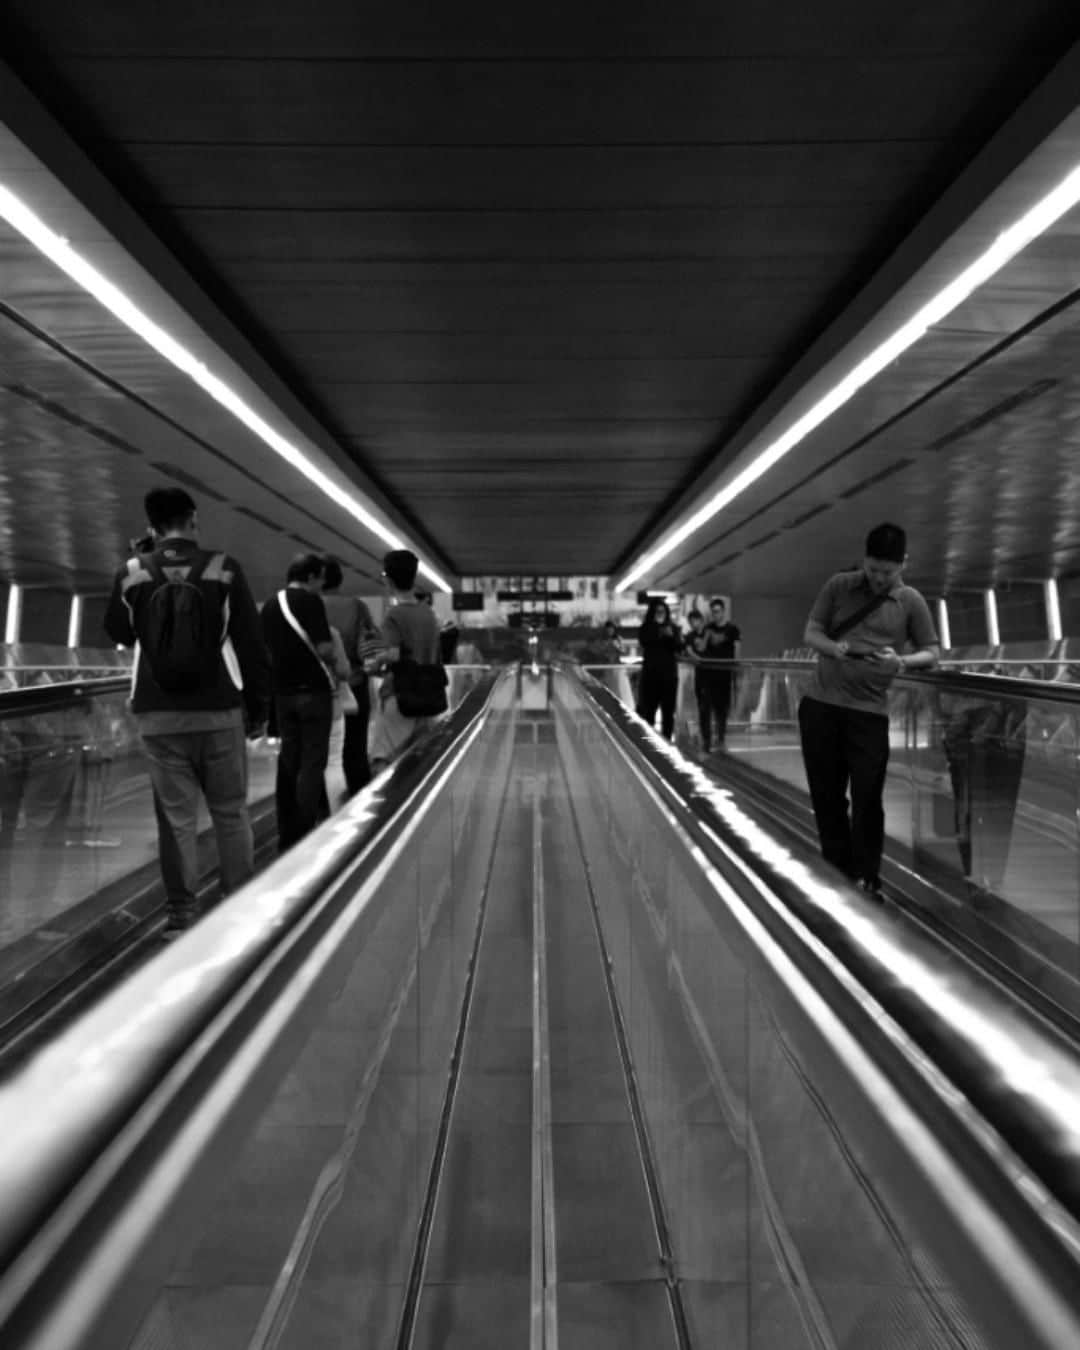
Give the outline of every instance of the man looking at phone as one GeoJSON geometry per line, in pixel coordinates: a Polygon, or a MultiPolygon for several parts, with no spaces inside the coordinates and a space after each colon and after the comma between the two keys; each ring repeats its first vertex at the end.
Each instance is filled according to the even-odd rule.
{"type": "Polygon", "coordinates": [[[868,533],[862,568],[834,575],[826,582],[812,608],[804,634],[804,642],[820,654],[811,685],[799,708],[799,723],[806,774],[824,858],[876,896],[880,891],[880,865],[884,836],[883,793],[889,753],[888,690],[894,678],[905,671],[933,669],[939,657],[938,639],[925,598],[901,579],[908,554],[904,530],[886,522],[868,533]],[[849,784],[852,810],[848,814],[849,784]]]}

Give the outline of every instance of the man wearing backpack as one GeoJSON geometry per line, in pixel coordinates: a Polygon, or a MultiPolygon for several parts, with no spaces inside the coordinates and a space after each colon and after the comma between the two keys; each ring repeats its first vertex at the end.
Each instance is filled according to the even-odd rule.
{"type": "Polygon", "coordinates": [[[369,738],[369,759],[374,773],[395,758],[427,719],[446,711],[448,704],[446,692],[447,678],[440,657],[439,625],[431,605],[417,599],[414,593],[419,558],[410,550],[393,550],[385,554],[383,576],[390,593],[391,605],[383,621],[384,660],[387,672],[381,684],[369,738]]]}
{"type": "Polygon", "coordinates": [[[187,929],[198,916],[197,814],[200,796],[205,798],[215,830],[224,892],[230,893],[249,879],[254,871],[252,830],[247,806],[248,770],[245,733],[258,734],[267,719],[269,672],[252,595],[239,563],[226,553],[208,551],[199,546],[196,503],[180,488],[157,488],[144,499],[154,548],[131,557],[116,579],[104,622],[111,640],[134,649],[132,708],[146,750],[158,825],[160,860],[167,900],[167,938],[187,929]]]}
{"type": "Polygon", "coordinates": [[[809,615],[803,640],[820,655],[813,677],[798,711],[803,757],[823,856],[874,897],[881,897],[880,866],[884,839],[883,794],[890,747],[887,695],[894,678],[906,671],[932,669],[938,660],[938,638],[924,597],[901,578],[908,557],[905,531],[886,522],[868,532],[863,563],[858,569],[836,574],[825,583],[809,615]]]}

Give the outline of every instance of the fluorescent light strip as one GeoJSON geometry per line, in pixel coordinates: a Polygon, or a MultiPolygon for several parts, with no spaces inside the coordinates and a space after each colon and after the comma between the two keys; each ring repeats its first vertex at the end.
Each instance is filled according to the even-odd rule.
{"type": "Polygon", "coordinates": [[[78,595],[72,595],[70,604],[67,643],[68,649],[74,649],[80,646],[83,620],[83,598],[78,595]]]}
{"type": "Polygon", "coordinates": [[[952,646],[951,629],[947,598],[939,597],[937,601],[937,615],[938,637],[942,649],[948,651],[952,646]]]}
{"type": "Polygon", "coordinates": [[[22,588],[15,583],[11,583],[8,590],[4,637],[5,644],[12,645],[18,643],[20,634],[22,605],[22,588]]]}
{"type": "Polygon", "coordinates": [[[1044,582],[1044,593],[1047,622],[1048,638],[1052,641],[1061,641],[1063,634],[1058,585],[1056,579],[1050,578],[1044,582]]]}
{"type": "Polygon", "coordinates": [[[1010,227],[981,255],[857,365],[772,444],[759,453],[729,484],[718,491],[663,543],[642,557],[614,588],[619,593],[635,583],[775,465],[879,373],[917,342],[933,325],[938,324],[1036,238],[1080,202],[1080,166],[1010,227]]]}
{"type": "Polygon", "coordinates": [[[987,641],[990,647],[998,647],[1001,641],[996,593],[993,588],[987,588],[984,592],[984,607],[987,641]]]}
{"type": "MultiPolygon", "coordinates": [[[[355,497],[343,490],[298,448],[278,432],[203,363],[134,304],[128,296],[71,247],[67,240],[50,229],[27,205],[8,188],[0,184],[0,216],[140,338],[223,406],[270,448],[393,550],[407,547],[403,540],[386,529],[355,497]]],[[[420,571],[440,589],[450,593],[451,585],[438,573],[422,561],[420,571]]]]}

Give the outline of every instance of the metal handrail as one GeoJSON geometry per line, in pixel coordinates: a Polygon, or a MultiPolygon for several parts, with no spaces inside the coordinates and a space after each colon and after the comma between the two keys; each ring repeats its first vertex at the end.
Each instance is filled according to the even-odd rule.
{"type": "MultiPolygon", "coordinates": [[[[154,1253],[168,1237],[160,1232],[168,1205],[178,1205],[184,1181],[172,1150],[204,1180],[226,1164],[235,1131],[252,1119],[289,1043],[308,1033],[302,1014],[321,985],[312,974],[317,952],[324,978],[332,982],[336,925],[377,919],[378,878],[411,836],[425,808],[485,725],[508,671],[480,683],[423,741],[306,840],[212,912],[192,931],[128,979],[0,1087],[0,1196],[0,1345],[72,1350],[96,1344],[87,1327],[124,1296],[133,1247],[154,1253]],[[64,1324],[42,1332],[43,1319],[55,1316],[64,1324]],[[201,1130],[197,1151],[189,1133],[201,1130]],[[63,1312],[74,1301],[78,1315],[63,1312]]],[[[160,1255],[146,1258],[155,1275],[168,1273],[160,1255]]]]}
{"type": "MultiPolygon", "coordinates": [[[[830,1011],[843,1034],[854,1036],[900,1094],[912,1119],[929,1125],[934,1149],[946,1150],[949,1170],[930,1177],[926,1204],[942,1205],[970,1248],[973,1265],[988,1265],[1002,1283],[992,1291],[974,1281],[972,1291],[1000,1301],[1003,1326],[1023,1327],[1025,1335],[1004,1342],[1053,1348],[1080,1343],[1080,1063],[1064,1039],[1006,991],[950,957],[930,936],[897,925],[877,903],[836,882],[820,861],[799,856],[772,836],[767,826],[635,717],[600,681],[578,676],[592,713],[617,743],[630,748],[649,783],[714,867],[745,897],[749,915],[739,940],[776,971],[772,949],[778,948],[830,1011]],[[982,1212],[995,1227],[995,1233],[972,1231],[971,1215],[982,1212]],[[1004,1261],[1002,1241],[1012,1246],[1004,1261]],[[935,1199],[932,1187],[948,1191],[935,1199]]],[[[815,1017],[806,999],[795,998],[801,1016],[815,1017]]],[[[780,977],[781,997],[792,998],[791,986],[780,977]]],[[[855,1093],[868,1091],[857,1080],[847,1086],[855,1093]]],[[[901,1129],[886,1118],[884,1129],[901,1129]]]]}
{"type": "Polygon", "coordinates": [[[114,677],[82,679],[72,681],[0,690],[0,720],[32,714],[46,713],[75,705],[85,704],[94,698],[131,691],[131,674],[114,677]]]}
{"type": "MultiPolygon", "coordinates": [[[[934,689],[941,694],[964,694],[1080,706],[1080,684],[970,672],[962,668],[981,663],[981,661],[964,661],[953,663],[943,662],[937,669],[930,671],[908,671],[895,677],[894,685],[914,684],[934,689]]],[[[817,661],[801,659],[747,658],[732,661],[698,660],[679,660],[687,667],[743,672],[748,670],[784,673],[811,672],[817,661]]],[[[588,671],[630,669],[635,666],[580,662],[581,668],[588,671]]],[[[1022,661],[1021,666],[1052,665],[1053,661],[1022,661]]],[[[1001,665],[1006,663],[987,660],[986,664],[1001,665]]]]}

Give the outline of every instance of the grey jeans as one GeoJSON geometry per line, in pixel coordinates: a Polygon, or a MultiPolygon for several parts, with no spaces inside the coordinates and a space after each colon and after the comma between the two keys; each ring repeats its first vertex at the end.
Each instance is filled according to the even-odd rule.
{"type": "Polygon", "coordinates": [[[242,725],[219,730],[143,736],[154,794],[159,834],[161,869],[170,911],[189,916],[196,912],[199,875],[197,834],[199,796],[205,797],[215,831],[224,893],[232,892],[249,879],[254,873],[253,838],[247,805],[248,767],[245,736],[242,725]]]}

